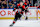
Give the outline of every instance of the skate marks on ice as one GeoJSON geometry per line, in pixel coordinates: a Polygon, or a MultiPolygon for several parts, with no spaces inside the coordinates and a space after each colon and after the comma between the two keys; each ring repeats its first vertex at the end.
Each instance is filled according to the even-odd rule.
{"type": "Polygon", "coordinates": [[[19,20],[12,26],[15,27],[40,27],[40,21],[38,20],[25,20],[27,21],[23,20],[25,21],[19,21],[19,20]]]}
{"type": "MultiPolygon", "coordinates": [[[[13,26],[10,27],[40,27],[40,20],[20,20],[22,21],[18,20],[13,26]]],[[[0,27],[9,27],[9,25],[14,21],[12,20],[0,20],[0,27]]]]}

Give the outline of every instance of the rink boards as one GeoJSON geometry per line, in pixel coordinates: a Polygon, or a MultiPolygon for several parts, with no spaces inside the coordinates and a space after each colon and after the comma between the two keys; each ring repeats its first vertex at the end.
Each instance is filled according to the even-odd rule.
{"type": "MultiPolygon", "coordinates": [[[[14,9],[0,9],[0,19],[14,19],[15,15],[15,11],[12,10],[14,9]]],[[[30,7],[28,8],[29,12],[25,14],[28,16],[28,19],[38,19],[36,18],[40,19],[40,9],[38,9],[35,7],[30,7]]],[[[23,19],[25,19],[24,15],[22,18],[23,19]]]]}

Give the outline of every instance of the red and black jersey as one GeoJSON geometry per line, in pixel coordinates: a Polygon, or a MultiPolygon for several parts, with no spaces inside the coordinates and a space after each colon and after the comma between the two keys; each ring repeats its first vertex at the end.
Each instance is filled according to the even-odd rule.
{"type": "Polygon", "coordinates": [[[16,7],[16,9],[20,9],[19,8],[23,11],[25,10],[25,5],[21,6],[20,5],[19,3],[16,7]]]}
{"type": "Polygon", "coordinates": [[[16,7],[16,9],[20,9],[19,8],[23,11],[19,12],[17,10],[16,14],[17,13],[23,14],[24,9],[26,13],[27,11],[27,10],[25,6],[27,6],[27,3],[23,3],[26,4],[22,6],[21,7],[19,3],[16,7]]]}

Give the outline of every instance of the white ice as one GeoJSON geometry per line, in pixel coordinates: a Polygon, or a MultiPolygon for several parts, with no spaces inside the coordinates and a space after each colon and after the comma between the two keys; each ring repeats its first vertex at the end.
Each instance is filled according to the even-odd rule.
{"type": "MultiPolygon", "coordinates": [[[[40,27],[40,20],[19,20],[12,26],[15,27],[40,27]]],[[[11,27],[9,25],[14,21],[12,20],[0,20],[0,27],[11,27]]]]}

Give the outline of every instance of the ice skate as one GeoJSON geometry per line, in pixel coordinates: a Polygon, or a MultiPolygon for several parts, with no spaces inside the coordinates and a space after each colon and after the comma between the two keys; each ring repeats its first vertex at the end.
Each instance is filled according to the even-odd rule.
{"type": "Polygon", "coordinates": [[[9,25],[11,26],[15,25],[13,24],[9,25]]]}

